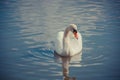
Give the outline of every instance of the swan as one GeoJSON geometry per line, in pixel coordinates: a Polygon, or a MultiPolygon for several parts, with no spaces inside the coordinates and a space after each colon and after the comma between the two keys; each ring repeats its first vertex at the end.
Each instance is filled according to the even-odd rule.
{"type": "Polygon", "coordinates": [[[76,54],[81,53],[82,49],[82,37],[80,33],[78,32],[77,27],[75,24],[71,24],[63,31],[61,31],[57,33],[56,37],[54,43],[55,41],[55,48],[54,52],[61,56],[74,56],[76,54]]]}

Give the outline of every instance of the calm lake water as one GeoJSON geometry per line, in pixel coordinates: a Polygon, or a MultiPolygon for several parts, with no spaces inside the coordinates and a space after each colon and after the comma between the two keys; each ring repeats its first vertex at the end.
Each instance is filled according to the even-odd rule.
{"type": "Polygon", "coordinates": [[[78,29],[82,35],[83,41],[83,46],[82,57],[81,61],[75,61],[70,64],[69,75],[76,78],[76,80],[120,80],[120,62],[119,58],[120,42],[120,0],[1,0],[0,3],[0,80],[63,80],[63,77],[61,64],[55,61],[54,52],[54,39],[57,32],[63,30],[72,23],[76,24],[78,27],[78,29]]]}

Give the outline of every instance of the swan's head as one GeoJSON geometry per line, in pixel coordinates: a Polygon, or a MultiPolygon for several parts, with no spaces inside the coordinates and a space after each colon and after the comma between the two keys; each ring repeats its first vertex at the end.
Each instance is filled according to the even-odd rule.
{"type": "Polygon", "coordinates": [[[69,34],[67,33],[71,32],[73,34],[76,39],[78,39],[78,35],[77,26],[74,24],[70,24],[70,26],[65,29],[65,35],[64,33],[65,37],[69,34]]]}

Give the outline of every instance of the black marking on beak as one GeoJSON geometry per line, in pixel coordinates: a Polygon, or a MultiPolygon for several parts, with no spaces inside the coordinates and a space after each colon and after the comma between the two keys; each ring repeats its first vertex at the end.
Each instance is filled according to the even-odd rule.
{"type": "Polygon", "coordinates": [[[77,33],[77,30],[75,29],[73,29],[73,33],[77,33]]]}

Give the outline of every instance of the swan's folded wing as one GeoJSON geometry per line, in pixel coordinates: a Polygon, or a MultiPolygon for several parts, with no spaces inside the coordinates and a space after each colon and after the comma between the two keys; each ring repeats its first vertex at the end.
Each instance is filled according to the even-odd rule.
{"type": "Polygon", "coordinates": [[[71,38],[70,43],[69,46],[70,44],[70,48],[71,56],[72,56],[81,52],[82,50],[82,37],[80,33],[78,33],[78,38],[79,36],[78,40],[76,39],[72,39],[71,38]]]}
{"type": "Polygon", "coordinates": [[[64,32],[62,30],[60,33],[59,31],[56,37],[54,42],[55,44],[55,49],[54,47],[55,50],[58,54],[62,54],[63,48],[63,38],[64,32]]]}

